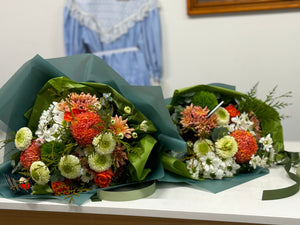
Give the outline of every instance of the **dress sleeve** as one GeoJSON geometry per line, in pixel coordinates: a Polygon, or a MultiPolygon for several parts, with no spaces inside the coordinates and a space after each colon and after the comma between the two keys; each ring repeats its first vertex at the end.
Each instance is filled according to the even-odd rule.
{"type": "Polygon", "coordinates": [[[84,44],[82,38],[82,27],[80,23],[70,15],[70,11],[66,6],[64,9],[64,28],[63,26],[64,32],[64,42],[66,55],[72,55],[85,53],[85,49],[84,44]]]}
{"type": "Polygon", "coordinates": [[[144,51],[145,57],[150,71],[154,79],[154,80],[159,82],[161,81],[162,67],[162,56],[161,33],[161,29],[159,13],[159,9],[157,8],[151,11],[150,10],[148,17],[146,17],[145,22],[145,26],[144,30],[145,34],[144,51]]]}

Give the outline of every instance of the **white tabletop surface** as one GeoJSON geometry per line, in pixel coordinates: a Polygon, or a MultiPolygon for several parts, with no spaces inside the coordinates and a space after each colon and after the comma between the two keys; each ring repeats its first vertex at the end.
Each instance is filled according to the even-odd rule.
{"type": "MultiPolygon", "coordinates": [[[[295,195],[285,199],[264,201],[261,201],[263,190],[266,190],[287,187],[295,183],[289,179],[283,167],[279,166],[271,169],[269,174],[216,194],[200,190],[184,184],[158,183],[156,192],[152,195],[146,198],[138,200],[121,202],[111,202],[109,201],[95,202],[88,201],[81,206],[70,205],[54,201],[15,200],[0,198],[0,209],[29,210],[86,213],[141,216],[171,218],[222,221],[258,223],[265,224],[282,224],[287,225],[300,224],[300,192],[295,195]]],[[[285,142],[286,150],[293,151],[300,151],[300,142],[285,142]]]]}

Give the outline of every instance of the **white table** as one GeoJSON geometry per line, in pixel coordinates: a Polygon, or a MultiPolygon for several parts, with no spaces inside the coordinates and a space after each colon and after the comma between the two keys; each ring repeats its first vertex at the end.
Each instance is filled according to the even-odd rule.
{"type": "MultiPolygon", "coordinates": [[[[33,201],[27,200],[19,201],[8,199],[0,198],[0,218],[7,219],[11,218],[16,215],[23,219],[29,215],[38,215],[33,213],[38,211],[42,213],[39,218],[50,218],[54,215],[58,218],[64,218],[64,213],[67,215],[76,215],[71,213],[79,213],[71,224],[77,224],[79,216],[89,215],[89,219],[95,216],[97,222],[101,217],[107,220],[112,219],[112,222],[120,223],[132,218],[136,221],[140,219],[138,224],[146,224],[147,221],[153,224],[176,224],[177,219],[179,224],[184,220],[191,220],[189,224],[209,224],[224,224],[220,222],[204,222],[207,221],[216,221],[261,224],[282,224],[287,225],[300,224],[300,193],[285,199],[265,201],[261,200],[263,190],[282,188],[294,184],[294,181],[289,179],[283,167],[271,168],[269,174],[219,193],[215,194],[196,189],[188,185],[182,185],[166,183],[161,183],[157,184],[157,191],[152,195],[146,198],[134,201],[118,202],[103,201],[101,202],[93,202],[89,201],[80,206],[64,204],[56,201],[33,201]],[[51,214],[52,211],[61,214],[51,214]],[[143,218],[147,220],[143,223],[143,218]]],[[[300,151],[300,142],[287,142],[285,145],[287,150],[292,151],[300,151]]],[[[67,224],[73,218],[69,217],[63,224],[67,224]]],[[[44,224],[39,220],[38,224],[44,224]]],[[[98,224],[106,224],[102,222],[98,224]]],[[[36,224],[32,222],[29,224],[36,224]]]]}

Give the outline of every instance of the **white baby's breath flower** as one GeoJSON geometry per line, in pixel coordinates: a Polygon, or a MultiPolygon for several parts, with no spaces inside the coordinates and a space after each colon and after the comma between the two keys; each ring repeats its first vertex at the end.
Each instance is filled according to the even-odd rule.
{"type": "Polygon", "coordinates": [[[199,178],[199,174],[202,170],[201,164],[197,159],[193,158],[190,158],[192,159],[186,161],[187,168],[189,172],[194,179],[198,179],[199,178]]]}
{"type": "Polygon", "coordinates": [[[53,102],[49,107],[48,109],[43,111],[41,116],[40,117],[37,131],[35,133],[38,137],[48,142],[55,141],[61,141],[62,136],[65,134],[65,127],[62,125],[64,120],[64,112],[57,109],[57,102],[53,102]]]}
{"type": "Polygon", "coordinates": [[[93,105],[96,110],[100,110],[101,109],[101,105],[100,102],[95,102],[97,103],[93,103],[95,104],[93,105]]]}
{"type": "Polygon", "coordinates": [[[256,169],[256,167],[261,165],[261,160],[262,160],[260,156],[258,155],[254,156],[256,155],[252,155],[250,160],[249,163],[251,166],[252,167],[255,169],[256,169]]]}
{"type": "Polygon", "coordinates": [[[235,126],[234,125],[234,130],[243,130],[251,132],[253,131],[253,122],[251,121],[250,120],[247,113],[243,112],[240,116],[238,116],[231,118],[231,120],[235,126]]]}
{"type": "Polygon", "coordinates": [[[83,182],[88,183],[94,178],[94,174],[89,172],[86,168],[82,168],[81,171],[81,178],[80,178],[83,182]]]}
{"type": "Polygon", "coordinates": [[[269,133],[266,137],[262,137],[260,138],[259,143],[262,143],[263,145],[263,149],[269,152],[272,147],[273,141],[270,134],[269,133]]]}
{"type": "Polygon", "coordinates": [[[147,132],[148,128],[147,121],[145,120],[141,122],[139,129],[142,131],[147,132]]]}
{"type": "Polygon", "coordinates": [[[32,134],[31,130],[27,127],[23,127],[18,130],[15,136],[15,145],[18,150],[23,151],[29,147],[31,143],[33,135],[32,134]]]}

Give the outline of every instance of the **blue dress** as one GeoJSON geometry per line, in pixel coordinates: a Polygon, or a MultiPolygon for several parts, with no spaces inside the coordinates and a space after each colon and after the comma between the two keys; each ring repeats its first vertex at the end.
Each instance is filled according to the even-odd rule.
{"type": "Polygon", "coordinates": [[[68,55],[87,53],[92,53],[100,57],[117,72],[128,82],[133,85],[151,85],[153,81],[160,82],[162,69],[161,46],[161,33],[159,11],[157,0],[68,0],[64,10],[64,41],[66,53],[68,55]]]}

